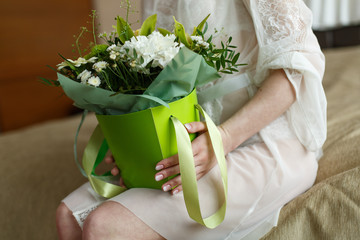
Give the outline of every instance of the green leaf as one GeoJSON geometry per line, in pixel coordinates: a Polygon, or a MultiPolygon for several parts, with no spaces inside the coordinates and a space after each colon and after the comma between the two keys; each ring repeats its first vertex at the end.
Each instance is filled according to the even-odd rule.
{"type": "Polygon", "coordinates": [[[47,65],[45,66],[52,70],[56,72],[57,72],[57,69],[56,69],[49,65],[47,65]]]}
{"type": "Polygon", "coordinates": [[[78,72],[76,67],[69,61],[63,56],[59,53],[58,53],[60,57],[64,59],[72,70],[73,70],[77,73],[78,72]]]}
{"type": "Polygon", "coordinates": [[[230,71],[224,70],[219,71],[222,73],[228,74],[232,74],[232,72],[230,71]]]}
{"type": "Polygon", "coordinates": [[[118,16],[117,19],[117,27],[116,25],[117,32],[120,40],[124,45],[125,41],[126,41],[130,40],[134,35],[134,33],[129,24],[122,18],[118,16]]]}
{"type": "Polygon", "coordinates": [[[161,28],[157,28],[157,29],[163,36],[170,35],[171,35],[171,32],[165,29],[161,28]]]}
{"type": "Polygon", "coordinates": [[[232,60],[232,64],[235,65],[239,58],[240,54],[241,53],[237,53],[232,60]]]}
{"type": "Polygon", "coordinates": [[[50,79],[42,78],[44,77],[39,77],[41,83],[42,83],[48,86],[56,86],[56,87],[60,86],[60,83],[58,81],[50,79]]]}
{"type": "Polygon", "coordinates": [[[220,61],[216,61],[216,67],[217,71],[219,71],[221,63],[220,61]]]}
{"type": "Polygon", "coordinates": [[[222,67],[225,68],[225,63],[226,65],[225,60],[225,59],[224,55],[221,55],[220,59],[222,67]]]}
{"type": "Polygon", "coordinates": [[[149,35],[155,30],[157,19],[157,15],[155,14],[150,16],[143,22],[143,23],[140,30],[140,35],[148,36],[149,35]]]}
{"type": "Polygon", "coordinates": [[[210,14],[208,14],[201,22],[194,30],[192,35],[195,36],[193,35],[198,35],[197,29],[198,31],[199,29],[202,33],[202,30],[207,20],[210,16],[210,14]]]}
{"type": "Polygon", "coordinates": [[[174,27],[175,27],[174,32],[175,36],[179,38],[179,39],[186,47],[191,48],[191,46],[192,42],[188,42],[188,38],[187,38],[184,26],[175,19],[173,16],[175,24],[174,27]]]}

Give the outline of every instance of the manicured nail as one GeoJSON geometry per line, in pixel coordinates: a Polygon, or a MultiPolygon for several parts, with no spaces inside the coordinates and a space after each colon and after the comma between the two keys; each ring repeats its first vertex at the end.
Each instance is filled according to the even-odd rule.
{"type": "Polygon", "coordinates": [[[164,165],[157,165],[155,169],[158,170],[160,170],[164,168],[164,165]]]}
{"type": "Polygon", "coordinates": [[[178,191],[177,189],[173,191],[173,195],[177,194],[179,191],[179,189],[178,191]]]}
{"type": "Polygon", "coordinates": [[[185,126],[189,131],[191,129],[191,125],[189,124],[185,124],[185,126]]]}
{"type": "Polygon", "coordinates": [[[164,177],[162,174],[157,175],[155,176],[155,180],[158,181],[162,180],[164,177]]]}
{"type": "Polygon", "coordinates": [[[165,191],[165,192],[170,190],[171,188],[171,186],[169,185],[167,185],[163,187],[163,191],[165,191]]]}

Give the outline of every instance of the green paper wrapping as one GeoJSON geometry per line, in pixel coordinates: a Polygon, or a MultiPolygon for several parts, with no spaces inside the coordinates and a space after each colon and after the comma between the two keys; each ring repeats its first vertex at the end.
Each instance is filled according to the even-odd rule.
{"type": "MultiPolygon", "coordinates": [[[[157,183],[154,178],[156,173],[155,167],[158,162],[177,153],[176,139],[173,126],[170,117],[175,116],[184,123],[199,121],[199,115],[195,108],[197,103],[196,90],[193,90],[191,94],[179,100],[170,103],[168,108],[164,106],[160,106],[132,113],[120,115],[96,115],[101,129],[110,148],[125,184],[129,188],[153,188],[160,189],[162,184],[168,180],[166,179],[157,183]]],[[[191,139],[195,139],[195,134],[191,134],[191,139]]]]}

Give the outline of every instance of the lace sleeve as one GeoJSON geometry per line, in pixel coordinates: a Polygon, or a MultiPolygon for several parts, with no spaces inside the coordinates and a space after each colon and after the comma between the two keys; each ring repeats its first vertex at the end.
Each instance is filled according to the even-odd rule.
{"type": "Polygon", "coordinates": [[[324,69],[324,57],[320,49],[316,38],[311,29],[312,15],[309,9],[305,5],[302,0],[243,0],[252,18],[259,46],[259,52],[254,79],[255,84],[260,85],[268,75],[270,69],[283,69],[296,92],[297,101],[293,104],[287,112],[290,124],[300,141],[310,150],[318,150],[323,144],[326,138],[326,100],[322,85],[322,80],[324,69]]]}

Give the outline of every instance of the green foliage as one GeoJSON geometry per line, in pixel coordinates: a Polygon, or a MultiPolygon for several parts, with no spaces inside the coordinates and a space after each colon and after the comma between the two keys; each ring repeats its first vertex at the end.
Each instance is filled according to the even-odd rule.
{"type": "Polygon", "coordinates": [[[171,32],[165,29],[161,28],[157,28],[158,31],[164,36],[172,34],[171,32]]]}
{"type": "Polygon", "coordinates": [[[192,43],[191,38],[189,41],[189,39],[186,35],[185,29],[183,25],[174,18],[176,17],[173,17],[175,23],[174,26],[174,33],[175,35],[186,47],[191,48],[192,43]]]}
{"type": "Polygon", "coordinates": [[[130,40],[134,35],[134,33],[130,26],[128,22],[127,22],[122,18],[118,16],[117,19],[117,33],[120,40],[122,44],[126,43],[124,42],[130,40]]]}
{"type": "MultiPolygon", "coordinates": [[[[192,34],[194,36],[198,36],[200,31],[201,32],[202,32],[205,25],[206,25],[207,28],[206,21],[207,23],[207,19],[210,17],[210,14],[208,14],[197,27],[194,27],[194,30],[192,34]]],[[[206,32],[206,30],[203,31],[206,32]]]]}
{"type": "Polygon", "coordinates": [[[143,22],[143,23],[140,30],[140,34],[138,35],[142,35],[147,36],[151,34],[155,29],[157,20],[157,15],[155,14],[150,16],[143,22]]]}
{"type": "Polygon", "coordinates": [[[212,43],[213,36],[211,35],[206,41],[205,38],[205,34],[208,28],[208,25],[205,21],[204,27],[204,31],[197,29],[197,35],[202,37],[203,40],[209,44],[209,48],[205,49],[206,48],[193,49],[193,51],[197,52],[204,57],[207,64],[215,68],[219,72],[227,74],[233,74],[233,72],[238,72],[237,68],[241,66],[247,65],[248,64],[238,63],[237,62],[240,56],[240,53],[236,53],[233,49],[237,46],[230,45],[232,41],[232,37],[229,37],[225,43],[221,42],[221,48],[216,48],[212,43]]]}
{"type": "Polygon", "coordinates": [[[101,57],[105,55],[106,51],[106,50],[108,47],[108,45],[106,44],[101,44],[93,46],[90,53],[84,56],[84,58],[88,60],[89,59],[96,56],[101,57]]]}

